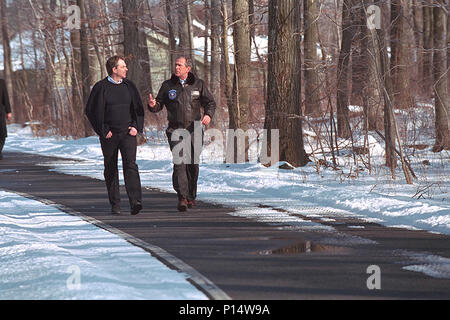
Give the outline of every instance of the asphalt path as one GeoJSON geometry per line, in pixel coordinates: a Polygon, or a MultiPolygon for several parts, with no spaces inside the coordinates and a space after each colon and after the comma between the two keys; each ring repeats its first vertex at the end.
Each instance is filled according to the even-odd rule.
{"type": "Polygon", "coordinates": [[[333,231],[301,229],[258,222],[251,219],[231,214],[233,209],[199,201],[196,208],[183,213],[178,212],[176,195],[149,188],[143,188],[143,210],[136,216],[130,215],[124,187],[121,187],[123,214],[111,215],[104,182],[93,178],[64,174],[53,171],[52,167],[44,164],[68,160],[29,154],[4,152],[4,159],[0,161],[0,189],[17,193],[58,207],[65,212],[76,215],[100,227],[108,230],[143,248],[172,268],[186,273],[190,281],[211,299],[266,300],[333,299],[450,299],[450,293],[450,248],[450,237],[423,231],[384,227],[378,224],[365,222],[353,217],[340,217],[332,212],[324,213],[322,217],[330,216],[329,222],[309,217],[301,218],[333,227],[333,231]],[[405,270],[405,266],[424,264],[431,270],[447,270],[446,278],[431,277],[421,272],[405,270]]]}

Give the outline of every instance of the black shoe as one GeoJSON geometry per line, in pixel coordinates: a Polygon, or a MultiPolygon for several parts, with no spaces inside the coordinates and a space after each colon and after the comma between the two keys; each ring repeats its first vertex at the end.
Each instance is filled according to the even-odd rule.
{"type": "Polygon", "coordinates": [[[186,211],[188,207],[188,203],[186,199],[182,198],[181,198],[178,203],[177,210],[178,208],[178,211],[182,212],[186,211]]]}
{"type": "Polygon", "coordinates": [[[132,205],[131,209],[131,213],[132,215],[136,215],[142,210],[142,206],[141,202],[136,202],[136,203],[132,205]]]}
{"type": "Polygon", "coordinates": [[[3,158],[3,156],[1,152],[0,153],[0,160],[4,159],[3,158]]]}
{"type": "Polygon", "coordinates": [[[114,214],[120,214],[121,212],[120,206],[118,205],[113,205],[111,209],[111,213],[114,214]]]}

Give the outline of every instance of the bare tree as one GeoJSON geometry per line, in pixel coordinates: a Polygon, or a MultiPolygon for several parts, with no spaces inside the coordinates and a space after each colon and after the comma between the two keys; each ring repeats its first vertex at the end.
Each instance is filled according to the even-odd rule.
{"type": "Polygon", "coordinates": [[[169,65],[170,69],[174,67],[175,63],[176,47],[175,31],[174,19],[172,14],[173,0],[165,0],[165,11],[167,19],[168,31],[169,52],[170,62],[169,60],[169,65]]]}
{"type": "Polygon", "coordinates": [[[146,41],[146,35],[143,31],[140,22],[141,13],[144,9],[144,5],[143,0],[122,0],[123,14],[123,32],[124,38],[123,42],[124,48],[124,54],[128,61],[128,65],[130,78],[137,86],[142,96],[145,96],[147,92],[152,92],[149,58],[146,41]]]}
{"type": "Polygon", "coordinates": [[[352,39],[355,37],[356,27],[354,16],[352,13],[357,10],[353,7],[356,1],[352,0],[344,0],[342,12],[342,31],[341,46],[337,74],[337,119],[338,137],[349,138],[351,134],[351,130],[349,120],[349,111],[348,107],[349,99],[349,90],[348,86],[349,80],[349,64],[351,53],[352,39]]]}
{"type": "Polygon", "coordinates": [[[423,63],[423,80],[424,92],[429,98],[432,92],[433,74],[432,75],[433,65],[433,10],[431,4],[432,0],[424,0],[423,7],[423,63]]]}
{"type": "Polygon", "coordinates": [[[177,50],[179,55],[183,55],[191,58],[193,64],[192,68],[193,72],[196,72],[196,61],[194,60],[193,49],[192,19],[190,9],[190,4],[188,0],[184,0],[177,3],[178,23],[178,33],[179,41],[177,50]]]}
{"type": "MultiPolygon", "coordinates": [[[[90,72],[89,54],[88,41],[88,36],[87,19],[84,0],[77,0],[77,4],[80,9],[80,17],[82,21],[79,32],[80,32],[80,71],[82,91],[82,110],[87,102],[90,93],[92,80],[90,72]]],[[[83,127],[84,130],[82,130],[84,137],[89,137],[92,133],[91,127],[89,124],[88,119],[84,116],[83,127]]],[[[83,116],[84,112],[81,113],[83,116]]]]}
{"type": "Polygon", "coordinates": [[[9,94],[11,98],[11,109],[14,114],[14,99],[13,74],[11,53],[10,38],[8,28],[8,23],[7,4],[6,0],[0,0],[0,12],[1,10],[0,17],[1,21],[0,23],[1,27],[2,43],[3,47],[4,75],[5,80],[9,94]]]}
{"type": "Polygon", "coordinates": [[[221,105],[220,92],[220,45],[219,41],[222,22],[221,11],[221,5],[220,0],[211,0],[211,57],[210,80],[210,89],[213,95],[219,109],[221,105]]]}
{"type": "Polygon", "coordinates": [[[448,80],[447,57],[447,17],[445,5],[445,0],[438,0],[437,3],[433,9],[433,40],[434,44],[433,59],[433,69],[434,83],[433,87],[435,107],[435,133],[436,131],[435,143],[433,147],[433,152],[439,152],[445,149],[450,149],[449,127],[448,104],[448,89],[447,84],[448,80]]]}
{"type": "Polygon", "coordinates": [[[411,107],[413,103],[411,95],[410,78],[411,70],[411,52],[412,54],[411,44],[416,44],[412,41],[414,38],[412,31],[413,24],[411,10],[411,0],[391,0],[391,23],[392,27],[391,32],[391,64],[393,76],[393,84],[395,96],[396,106],[402,108],[411,107]]]}
{"type": "Polygon", "coordinates": [[[222,34],[221,41],[222,56],[224,91],[225,97],[228,110],[229,120],[229,128],[235,127],[235,115],[237,112],[233,104],[232,93],[233,82],[232,73],[229,60],[229,55],[228,26],[228,9],[226,0],[221,0],[222,24],[222,34]]]}
{"type": "Polygon", "coordinates": [[[280,135],[279,159],[288,162],[295,167],[304,166],[308,161],[303,142],[300,95],[301,89],[301,77],[300,36],[300,16],[301,4],[296,0],[269,0],[269,51],[268,74],[268,101],[266,107],[265,129],[269,129],[267,141],[269,151],[271,148],[270,129],[280,129],[280,135]]]}
{"type": "MultiPolygon", "coordinates": [[[[233,113],[230,117],[230,128],[235,129],[240,129],[247,133],[248,127],[249,97],[249,87],[251,79],[249,66],[251,59],[250,42],[249,9],[248,0],[232,0],[233,24],[233,33],[235,64],[235,69],[233,87],[233,113]]],[[[246,137],[245,148],[245,160],[248,161],[248,140],[246,137]]],[[[234,156],[237,157],[237,152],[234,152],[234,156]]]]}
{"type": "Polygon", "coordinates": [[[305,114],[310,115],[314,115],[316,116],[320,114],[320,83],[318,66],[319,68],[319,61],[317,51],[317,45],[319,41],[319,36],[318,23],[319,15],[318,0],[304,0],[304,66],[305,70],[304,74],[305,86],[305,114]]]}

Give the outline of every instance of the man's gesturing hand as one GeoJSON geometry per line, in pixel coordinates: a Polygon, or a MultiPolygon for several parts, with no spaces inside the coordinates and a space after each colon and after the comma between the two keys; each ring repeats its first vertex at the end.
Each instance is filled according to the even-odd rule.
{"type": "Polygon", "coordinates": [[[153,98],[152,94],[149,94],[149,99],[148,104],[150,108],[154,108],[156,105],[156,99],[153,98]]]}
{"type": "Polygon", "coordinates": [[[202,124],[206,126],[208,126],[211,121],[211,119],[209,115],[204,115],[203,119],[202,120],[202,124]]]}

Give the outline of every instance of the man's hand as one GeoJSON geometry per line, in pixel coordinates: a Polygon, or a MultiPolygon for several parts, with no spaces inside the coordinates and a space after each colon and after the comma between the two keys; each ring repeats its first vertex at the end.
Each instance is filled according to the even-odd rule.
{"type": "Polygon", "coordinates": [[[155,107],[157,102],[156,103],[156,99],[153,98],[152,94],[149,94],[149,98],[148,105],[150,108],[154,108],[155,107]]]}
{"type": "Polygon", "coordinates": [[[132,127],[127,128],[129,129],[129,134],[134,137],[135,136],[136,136],[138,132],[136,128],[132,127]]]}
{"type": "Polygon", "coordinates": [[[112,137],[112,133],[110,130],[106,136],[106,139],[110,139],[112,137]]]}
{"type": "Polygon", "coordinates": [[[12,120],[12,113],[7,113],[6,116],[7,120],[10,121],[12,120]]]}
{"type": "Polygon", "coordinates": [[[202,124],[206,126],[208,126],[211,121],[211,119],[209,115],[204,115],[203,119],[202,120],[202,124]]]}

